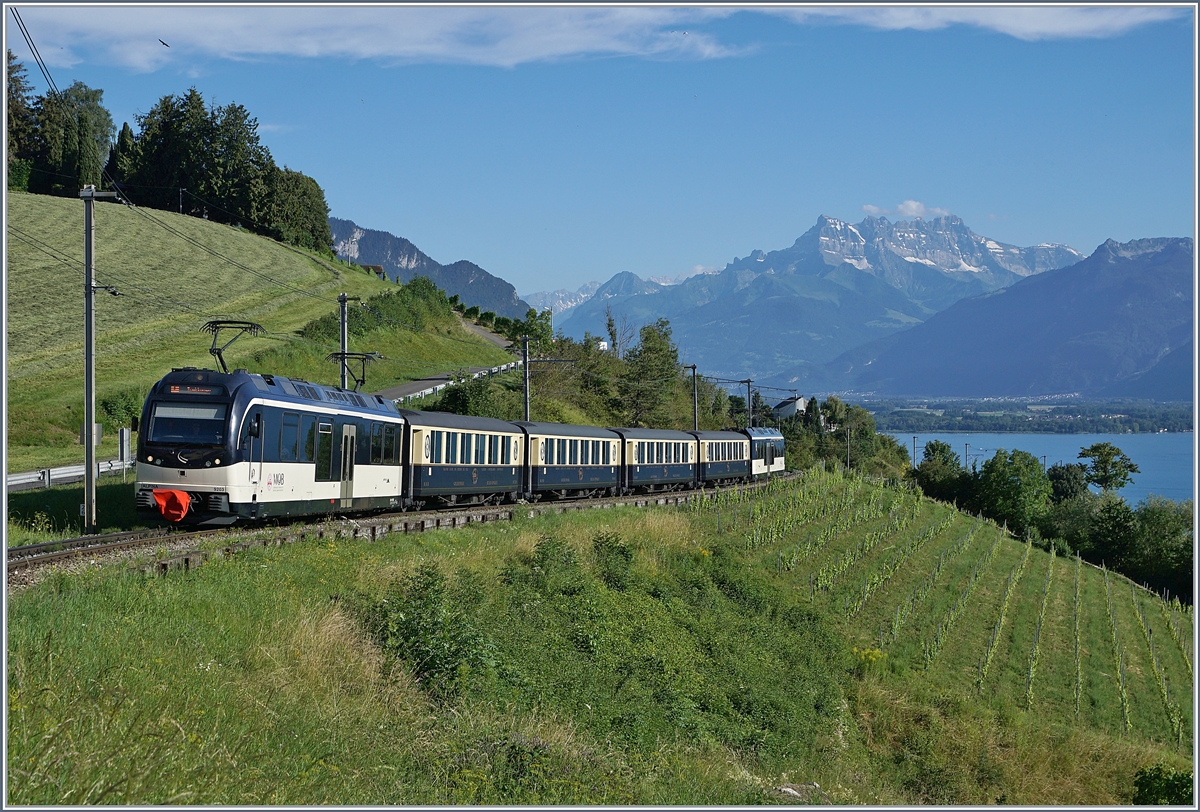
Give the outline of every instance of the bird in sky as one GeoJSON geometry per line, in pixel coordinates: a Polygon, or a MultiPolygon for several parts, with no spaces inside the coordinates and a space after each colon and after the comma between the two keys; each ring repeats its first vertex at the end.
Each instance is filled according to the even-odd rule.
{"type": "Polygon", "coordinates": [[[171,47],[164,41],[160,39],[158,41],[166,47],[171,47]]]}

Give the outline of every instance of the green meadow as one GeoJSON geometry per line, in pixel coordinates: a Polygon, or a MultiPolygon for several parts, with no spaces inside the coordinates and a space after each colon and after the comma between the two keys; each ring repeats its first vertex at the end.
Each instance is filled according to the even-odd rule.
{"type": "Polygon", "coordinates": [[[807,801],[843,804],[1129,804],[1137,770],[1155,764],[1191,769],[1191,608],[1167,604],[1116,575],[1026,546],[996,526],[905,490],[816,469],[755,493],[704,495],[689,506],[581,511],[368,542],[327,538],[256,549],[159,579],[122,564],[58,575],[9,596],[8,801],[15,804],[744,804],[807,801]]]}
{"type": "MultiPolygon", "coordinates": [[[[268,330],[264,336],[240,338],[225,355],[229,367],[284,374],[324,383],[338,383],[338,366],[323,360],[338,344],[302,339],[297,331],[310,322],[336,312],[339,292],[366,299],[398,287],[340,261],[282,244],[231,226],[157,210],[141,212],[119,204],[96,204],[96,284],[116,287],[120,296],[96,293],[97,404],[109,404],[122,420],[97,408],[105,427],[99,459],[117,457],[116,431],[155,381],[175,366],[217,367],[209,351],[213,338],[199,329],[212,318],[256,321],[268,330]]],[[[83,416],[83,205],[77,200],[11,192],[8,213],[8,470],[12,472],[79,463],[85,458],[79,440],[83,416]]],[[[426,320],[420,331],[390,327],[351,340],[351,351],[378,351],[387,359],[368,366],[366,388],[374,390],[461,366],[498,364],[510,359],[506,353],[463,330],[447,309],[443,317],[426,320]]],[[[233,335],[222,332],[222,345],[233,335]]]]}

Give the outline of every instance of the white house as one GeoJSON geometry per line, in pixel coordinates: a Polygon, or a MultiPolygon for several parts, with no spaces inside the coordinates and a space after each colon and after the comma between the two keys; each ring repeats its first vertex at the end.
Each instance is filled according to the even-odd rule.
{"type": "Polygon", "coordinates": [[[772,408],[776,419],[782,419],[794,416],[798,413],[803,414],[807,406],[807,400],[801,396],[795,395],[784,400],[772,408]]]}

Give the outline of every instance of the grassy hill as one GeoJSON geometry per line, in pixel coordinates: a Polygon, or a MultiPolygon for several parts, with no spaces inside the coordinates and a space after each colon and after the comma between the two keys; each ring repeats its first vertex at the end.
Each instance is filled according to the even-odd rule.
{"type": "Polygon", "coordinates": [[[160,580],[118,568],[58,577],[9,598],[9,802],[23,804],[81,803],[613,804],[827,802],[858,804],[1111,804],[1131,801],[1135,771],[1154,763],[1188,769],[1192,758],[1192,615],[1103,571],[1027,547],[995,526],[911,493],[818,469],[754,495],[725,495],[684,508],[589,511],[364,543],[326,539],[255,550],[160,580]]]}
{"type": "MultiPolygon", "coordinates": [[[[337,310],[337,293],[366,298],[397,287],[346,265],[225,225],[160,211],[147,212],[187,238],[182,238],[123,205],[96,205],[97,284],[117,286],[121,296],[96,295],[98,401],[111,398],[139,401],[151,384],[174,366],[216,367],[208,351],[212,338],[198,330],[210,318],[255,320],[270,332],[258,338],[242,337],[226,355],[230,368],[243,367],[336,384],[338,368],[322,359],[338,346],[302,341],[295,332],[306,324],[337,310]]],[[[83,412],[83,211],[78,200],[9,193],[8,326],[9,472],[82,462],[84,449],[78,442],[83,412]]],[[[389,358],[368,368],[367,389],[376,389],[460,366],[493,364],[508,358],[503,352],[462,330],[447,312],[445,319],[429,321],[421,332],[385,329],[351,341],[351,351],[379,351],[389,358]]],[[[115,421],[109,419],[100,456],[116,457],[115,421]]]]}

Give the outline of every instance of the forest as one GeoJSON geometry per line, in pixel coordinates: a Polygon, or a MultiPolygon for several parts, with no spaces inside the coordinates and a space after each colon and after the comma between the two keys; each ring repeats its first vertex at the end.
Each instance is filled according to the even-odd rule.
{"type": "Polygon", "coordinates": [[[76,81],[62,91],[54,88],[35,95],[25,67],[10,50],[7,54],[7,133],[8,189],[15,191],[73,197],[86,185],[117,191],[125,203],[209,219],[333,256],[325,193],[314,179],[287,166],[279,167],[258,135],[258,121],[245,107],[234,102],[221,106],[207,103],[195,86],[183,94],[162,96],[145,114],[136,116],[137,131],[126,121],[117,132],[111,113],[103,106],[103,91],[76,81]]]}

